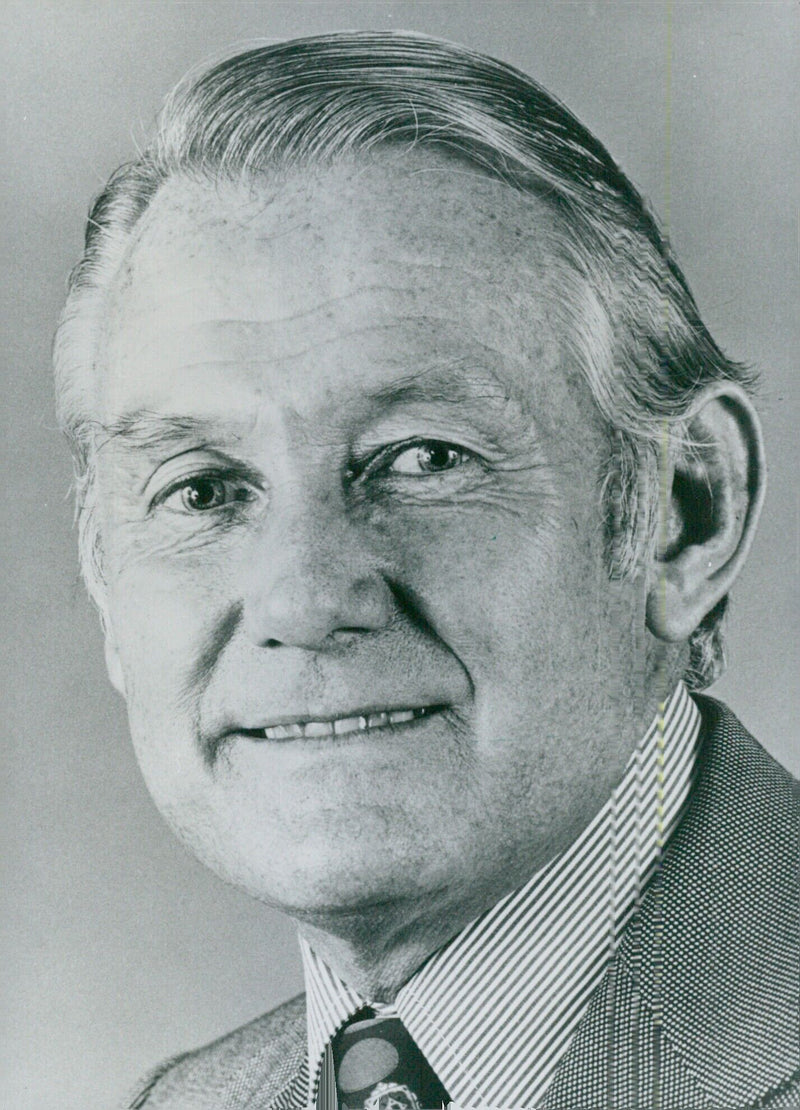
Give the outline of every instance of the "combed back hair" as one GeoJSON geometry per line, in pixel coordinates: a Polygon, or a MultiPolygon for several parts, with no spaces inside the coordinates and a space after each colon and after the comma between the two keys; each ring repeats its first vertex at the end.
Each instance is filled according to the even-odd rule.
{"type": "MultiPolygon", "coordinates": [[[[672,457],[692,449],[687,417],[697,392],[713,382],[736,382],[748,390],[754,384],[745,368],[725,358],[702,322],[687,283],[646,203],[598,140],[561,104],[534,81],[513,67],[460,46],[408,33],[336,33],[250,49],[184,79],[165,102],[153,139],[136,159],[117,169],[93,204],[88,220],[84,252],[69,280],[67,300],[56,338],[55,361],[59,419],[74,449],[82,569],[90,591],[103,614],[103,557],[95,510],[94,454],[97,425],[91,418],[98,371],[96,349],[109,291],[141,218],[164,182],[175,178],[254,185],[268,173],[330,163],[389,145],[424,147],[454,155],[523,194],[533,194],[548,204],[557,217],[557,259],[563,266],[563,311],[571,315],[566,333],[609,431],[609,461],[600,481],[610,573],[617,578],[632,575],[657,542],[659,468],[666,437],[672,457]]],[[[692,633],[686,682],[695,689],[709,685],[724,668],[720,625],[728,599],[723,599],[692,633]]]]}

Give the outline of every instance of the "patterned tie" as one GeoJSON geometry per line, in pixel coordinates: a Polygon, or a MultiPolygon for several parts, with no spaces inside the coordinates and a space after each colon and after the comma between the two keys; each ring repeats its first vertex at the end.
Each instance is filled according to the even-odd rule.
{"type": "Polygon", "coordinates": [[[368,1009],[361,1011],[339,1031],[332,1043],[333,1062],[340,1110],[437,1110],[451,1102],[448,1095],[399,1018],[374,1016],[374,1011],[368,1009]]]}

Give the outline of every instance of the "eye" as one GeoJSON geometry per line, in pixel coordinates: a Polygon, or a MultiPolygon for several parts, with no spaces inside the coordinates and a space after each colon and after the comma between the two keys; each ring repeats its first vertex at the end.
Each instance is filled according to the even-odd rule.
{"type": "Polygon", "coordinates": [[[440,473],[457,468],[474,457],[465,449],[444,441],[434,440],[424,440],[411,445],[394,456],[389,469],[394,473],[410,476],[419,476],[440,473]]]}
{"type": "Polygon", "coordinates": [[[199,514],[222,508],[234,504],[253,500],[255,492],[239,480],[217,474],[199,474],[183,480],[171,486],[156,500],[155,504],[163,504],[176,511],[192,514],[199,514]]]}

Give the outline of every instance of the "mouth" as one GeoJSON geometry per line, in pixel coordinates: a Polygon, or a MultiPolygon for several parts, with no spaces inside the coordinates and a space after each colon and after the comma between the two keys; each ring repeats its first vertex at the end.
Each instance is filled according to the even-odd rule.
{"type": "Polygon", "coordinates": [[[441,712],[445,708],[442,704],[420,707],[373,711],[315,720],[298,720],[255,728],[244,728],[238,731],[254,740],[285,741],[305,739],[325,739],[360,733],[366,733],[398,726],[407,726],[441,712]]]}

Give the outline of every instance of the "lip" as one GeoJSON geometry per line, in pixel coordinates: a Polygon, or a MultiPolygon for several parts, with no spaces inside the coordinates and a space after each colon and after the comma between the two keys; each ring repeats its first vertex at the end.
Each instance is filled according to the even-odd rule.
{"type": "Polygon", "coordinates": [[[302,740],[327,740],[359,734],[364,735],[389,728],[412,725],[436,715],[446,707],[442,703],[420,706],[404,706],[393,708],[384,707],[380,708],[371,707],[345,711],[335,715],[321,715],[310,718],[301,718],[296,716],[274,719],[268,723],[252,728],[242,728],[235,730],[255,741],[284,742],[302,740]]]}

